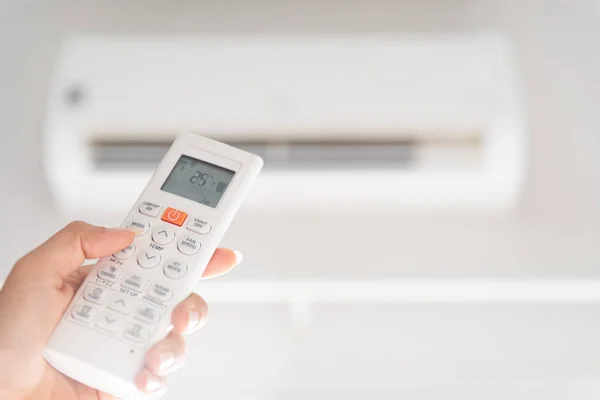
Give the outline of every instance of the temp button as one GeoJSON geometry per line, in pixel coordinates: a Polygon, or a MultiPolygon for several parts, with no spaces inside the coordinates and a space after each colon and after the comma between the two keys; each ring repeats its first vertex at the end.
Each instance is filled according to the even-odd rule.
{"type": "Polygon", "coordinates": [[[187,217],[188,214],[182,211],[169,207],[168,207],[162,215],[161,220],[178,226],[182,226],[187,217]]]}

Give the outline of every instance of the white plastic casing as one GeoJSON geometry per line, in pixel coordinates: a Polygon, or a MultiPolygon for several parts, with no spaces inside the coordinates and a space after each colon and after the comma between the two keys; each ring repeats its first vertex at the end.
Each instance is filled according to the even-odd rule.
{"type": "Polygon", "coordinates": [[[171,313],[174,307],[192,292],[242,202],[262,167],[262,158],[219,142],[192,134],[182,134],[176,139],[122,225],[124,228],[133,217],[149,223],[149,229],[134,240],[135,250],[131,256],[124,260],[119,260],[113,256],[101,258],[92,269],[57,326],[46,348],[45,357],[50,364],[65,375],[94,388],[121,398],[144,398],[134,384],[135,377],[142,367],[147,349],[167,335],[171,327],[171,313]],[[196,202],[164,191],[160,189],[182,154],[232,170],[236,173],[215,209],[196,202]],[[157,266],[149,269],[143,268],[138,264],[138,254],[150,249],[151,243],[161,260],[157,266]],[[179,279],[170,279],[163,270],[169,260],[177,260],[187,265],[187,273],[179,279]],[[160,220],[168,206],[189,214],[181,227],[160,220]],[[185,255],[178,248],[178,241],[188,235],[200,241],[200,250],[192,255],[185,255]],[[153,242],[152,235],[156,228],[169,228],[175,232],[175,239],[167,244],[160,246],[153,242]],[[127,315],[107,308],[113,296],[123,296],[133,307],[127,315]],[[211,225],[209,233],[198,234],[189,230],[186,224],[194,218],[200,218],[211,225]],[[137,291],[124,288],[122,279],[129,274],[137,275],[141,282],[148,280],[147,284],[137,291]],[[141,214],[139,209],[143,202],[149,202],[162,206],[156,217],[141,214]],[[73,318],[73,311],[82,304],[91,307],[86,315],[92,315],[87,322],[73,318]],[[156,284],[168,289],[164,301],[159,301],[148,296],[156,284]],[[124,331],[130,328],[143,338],[143,332],[150,332],[147,341],[136,342],[125,338],[124,331]],[[102,305],[84,299],[84,291],[89,287],[99,288],[97,300],[102,298],[102,305]],[[98,274],[101,267],[115,266],[115,273],[120,275],[114,279],[101,279],[98,274]],[[150,317],[149,310],[157,311],[161,318],[155,323],[147,323],[139,320],[140,316],[150,317]],[[116,321],[118,328],[111,324],[112,333],[95,326],[108,316],[107,321],[116,321]],[[137,307],[141,307],[140,315],[134,316],[137,307]],[[130,323],[144,328],[139,331],[130,323]]]}

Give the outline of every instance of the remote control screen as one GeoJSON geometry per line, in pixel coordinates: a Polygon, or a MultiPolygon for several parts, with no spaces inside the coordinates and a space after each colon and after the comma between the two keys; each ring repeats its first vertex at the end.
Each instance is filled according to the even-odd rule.
{"type": "Polygon", "coordinates": [[[219,166],[184,155],[182,155],[162,186],[161,190],[195,201],[213,208],[217,206],[231,181],[235,172],[219,166]]]}

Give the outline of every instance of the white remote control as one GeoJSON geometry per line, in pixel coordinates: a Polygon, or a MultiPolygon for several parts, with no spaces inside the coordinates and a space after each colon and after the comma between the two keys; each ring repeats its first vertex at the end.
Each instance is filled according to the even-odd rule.
{"type": "Polygon", "coordinates": [[[138,232],[133,244],[111,256],[100,259],[77,292],[47,345],[45,356],[48,362],[59,371],[79,382],[120,398],[141,398],[133,380],[143,366],[145,353],[150,346],[168,335],[171,325],[171,313],[174,307],[192,292],[252,184],[262,168],[262,158],[219,142],[192,134],[181,134],[175,141],[156,170],[150,181],[123,223],[122,227],[137,228],[138,232]]]}

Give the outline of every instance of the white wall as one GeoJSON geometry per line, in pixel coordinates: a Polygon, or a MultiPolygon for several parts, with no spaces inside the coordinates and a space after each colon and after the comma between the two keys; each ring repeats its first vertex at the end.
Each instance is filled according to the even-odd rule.
{"type": "MultiPolygon", "coordinates": [[[[522,65],[532,142],[526,189],[517,212],[510,217],[386,215],[367,219],[361,229],[372,233],[357,247],[352,224],[342,217],[325,222],[320,218],[289,214],[281,217],[287,223],[283,229],[261,215],[241,215],[224,243],[244,250],[247,263],[226,280],[288,279],[389,279],[459,277],[600,277],[600,115],[600,3],[593,1],[433,1],[332,1],[233,1],[209,2],[181,1],[27,1],[0,2],[0,134],[5,146],[0,146],[0,203],[4,220],[0,237],[3,253],[0,277],[7,273],[14,260],[66,222],[55,211],[43,178],[40,141],[45,96],[60,38],[72,33],[209,33],[222,32],[264,33],[375,32],[453,32],[494,28],[505,32],[514,40],[522,65]],[[347,269],[349,260],[364,260],[364,269],[347,269]],[[348,224],[347,234],[331,236],[335,227],[348,224]]],[[[364,305],[316,305],[312,326],[298,333],[289,326],[287,305],[215,304],[212,309],[213,319],[205,331],[191,339],[192,364],[174,379],[173,398],[193,398],[190,383],[202,376],[204,392],[274,398],[330,396],[344,392],[346,396],[433,398],[444,397],[480,398],[482,386],[488,398],[591,398],[598,390],[600,367],[600,322],[598,305],[364,305]]]]}
{"type": "MultiPolygon", "coordinates": [[[[480,29],[499,29],[513,38],[521,59],[527,92],[531,135],[530,171],[522,201],[515,218],[501,221],[451,219],[447,220],[399,217],[403,226],[409,224],[406,233],[400,226],[399,236],[409,240],[418,225],[417,235],[434,233],[440,229],[454,232],[471,250],[479,247],[482,233],[502,236],[491,239],[496,247],[516,236],[520,242],[534,247],[529,257],[552,264],[557,256],[560,262],[573,259],[568,272],[595,273],[594,262],[599,254],[593,249],[600,213],[600,162],[595,152],[600,149],[599,122],[595,114],[599,102],[597,70],[600,65],[600,36],[596,27],[600,12],[597,2],[577,1],[577,8],[567,1],[459,1],[345,2],[343,8],[333,1],[285,2],[220,2],[216,5],[200,2],[124,2],[30,1],[9,2],[0,9],[0,114],[3,136],[10,146],[3,146],[1,178],[7,189],[2,198],[6,225],[12,229],[3,239],[7,260],[13,260],[64,222],[55,215],[41,171],[41,150],[39,145],[46,92],[60,39],[68,34],[85,32],[182,33],[197,32],[205,35],[216,32],[271,33],[315,33],[329,31],[371,32],[375,31],[438,32],[480,29]],[[14,228],[27,225],[28,240],[24,242],[22,232],[14,228]],[[539,254],[538,245],[550,252],[547,257],[539,254]]],[[[547,268],[526,258],[518,268],[547,268]]],[[[502,258],[508,249],[503,248],[496,256],[502,258]]],[[[325,236],[328,227],[321,227],[325,236]]]]}

